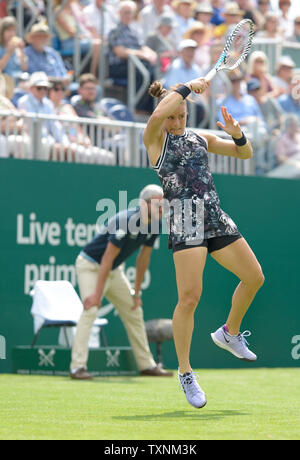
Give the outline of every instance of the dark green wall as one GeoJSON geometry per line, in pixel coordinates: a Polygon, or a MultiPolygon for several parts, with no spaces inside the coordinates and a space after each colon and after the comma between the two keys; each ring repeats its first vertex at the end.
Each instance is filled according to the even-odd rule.
{"type": "MultiPolygon", "coordinates": [[[[24,294],[24,266],[31,264],[41,265],[49,264],[49,257],[54,257],[57,265],[72,265],[80,249],[66,244],[64,225],[69,217],[76,223],[95,224],[99,214],[96,210],[97,201],[105,197],[118,201],[118,190],[128,190],[128,201],[137,197],[141,189],[148,183],[159,183],[155,172],[143,169],[52,163],[0,159],[0,336],[5,336],[7,348],[7,360],[0,360],[0,372],[10,372],[10,356],[12,346],[31,344],[33,333],[33,322],[30,314],[31,297],[24,294]],[[39,222],[57,222],[62,230],[60,245],[17,245],[16,224],[18,213],[24,216],[26,227],[33,212],[39,222]]],[[[214,178],[220,195],[222,208],[229,213],[252,248],[263,267],[266,279],[265,284],[257,296],[243,323],[243,328],[253,331],[249,341],[253,350],[260,356],[255,366],[298,366],[300,362],[300,333],[299,288],[300,274],[298,263],[300,252],[299,236],[300,222],[299,211],[300,181],[295,181],[221,175],[214,178]]],[[[209,258],[204,275],[204,292],[196,313],[191,362],[194,367],[224,367],[249,366],[215,347],[208,334],[224,323],[230,304],[232,294],[239,280],[209,258]]],[[[162,317],[171,319],[177,296],[172,255],[167,248],[167,235],[160,238],[160,249],[153,252],[151,267],[151,284],[143,293],[145,319],[162,317]]],[[[107,334],[110,345],[124,345],[128,344],[125,332],[119,319],[112,312],[108,314],[109,324],[107,334]]],[[[173,343],[164,344],[163,351],[164,361],[167,366],[175,368],[177,364],[173,343]]],[[[40,343],[48,344],[57,343],[57,331],[43,331],[39,339],[40,343]]],[[[135,256],[126,262],[126,268],[135,264],[135,256]]]]}

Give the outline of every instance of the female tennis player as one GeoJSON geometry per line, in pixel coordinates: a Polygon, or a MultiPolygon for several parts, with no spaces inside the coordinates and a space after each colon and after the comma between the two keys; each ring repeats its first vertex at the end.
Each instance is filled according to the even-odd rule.
{"type": "MultiPolygon", "coordinates": [[[[240,281],[233,295],[231,309],[225,324],[211,334],[214,343],[242,360],[255,361],[258,357],[248,349],[245,337],[249,332],[240,333],[241,323],[257,292],[264,282],[264,278],[261,267],[252,251],[233,221],[220,207],[219,199],[208,164],[208,152],[243,159],[252,158],[252,146],[243,133],[238,122],[222,107],[224,123],[218,122],[218,126],[231,136],[233,140],[226,140],[205,131],[201,136],[192,131],[186,131],[187,109],[186,98],[191,92],[202,93],[206,90],[209,84],[203,77],[178,86],[174,90],[168,91],[163,88],[161,83],[157,81],[152,84],[149,91],[152,96],[158,99],[158,105],[149,120],[143,135],[143,139],[148,152],[150,161],[162,184],[165,199],[169,202],[176,198],[182,201],[189,199],[194,203],[201,199],[204,205],[204,239],[200,242],[191,244],[192,237],[185,232],[176,232],[176,222],[179,216],[170,216],[170,224],[169,246],[173,251],[178,294],[178,302],[173,315],[173,332],[176,351],[179,363],[179,380],[189,403],[198,409],[206,404],[206,395],[200,387],[192,370],[189,359],[191,342],[194,325],[194,313],[201,296],[202,286],[202,276],[208,252],[220,264],[238,277],[240,281]]],[[[186,214],[181,213],[180,218],[184,227],[186,214]]]]}

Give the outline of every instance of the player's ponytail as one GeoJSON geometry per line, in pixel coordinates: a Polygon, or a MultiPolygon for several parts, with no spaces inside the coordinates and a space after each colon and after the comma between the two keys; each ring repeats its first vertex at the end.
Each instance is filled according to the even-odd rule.
{"type": "Polygon", "coordinates": [[[159,101],[160,102],[163,98],[169,94],[169,91],[165,89],[160,81],[154,81],[151,85],[149,89],[149,93],[153,98],[157,98],[159,101]]]}

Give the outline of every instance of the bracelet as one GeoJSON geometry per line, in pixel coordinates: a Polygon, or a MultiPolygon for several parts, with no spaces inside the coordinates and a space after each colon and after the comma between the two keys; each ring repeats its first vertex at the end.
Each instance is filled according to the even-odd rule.
{"type": "Polygon", "coordinates": [[[185,98],[191,93],[191,89],[184,85],[182,85],[180,86],[174,90],[176,92],[180,94],[183,98],[183,99],[187,99],[185,98]]]}
{"type": "Polygon", "coordinates": [[[133,288],[131,291],[131,293],[132,297],[139,298],[137,297],[141,297],[142,292],[140,290],[137,294],[136,292],[133,288]]]}
{"type": "Polygon", "coordinates": [[[242,131],[242,137],[238,139],[233,137],[232,138],[234,142],[237,146],[243,146],[247,143],[247,139],[244,133],[242,131]]]}

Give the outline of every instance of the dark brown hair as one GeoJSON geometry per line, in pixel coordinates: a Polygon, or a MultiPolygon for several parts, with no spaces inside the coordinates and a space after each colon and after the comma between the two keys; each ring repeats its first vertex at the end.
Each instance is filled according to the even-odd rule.
{"type": "Polygon", "coordinates": [[[80,87],[83,87],[86,83],[90,83],[91,82],[97,85],[98,83],[98,81],[96,77],[92,74],[88,73],[89,74],[83,74],[79,79],[79,83],[80,87]]]}
{"type": "Polygon", "coordinates": [[[153,98],[157,98],[159,102],[170,93],[167,89],[165,89],[160,81],[154,81],[150,86],[149,91],[149,93],[153,98]]]}
{"type": "MultiPolygon", "coordinates": [[[[160,81],[154,81],[151,85],[149,89],[149,94],[153,97],[158,99],[158,103],[174,90],[179,87],[182,86],[182,83],[179,83],[174,86],[171,87],[171,91],[165,89],[160,81]]],[[[190,98],[188,97],[184,100],[188,100],[190,102],[195,102],[190,98]]]]}

